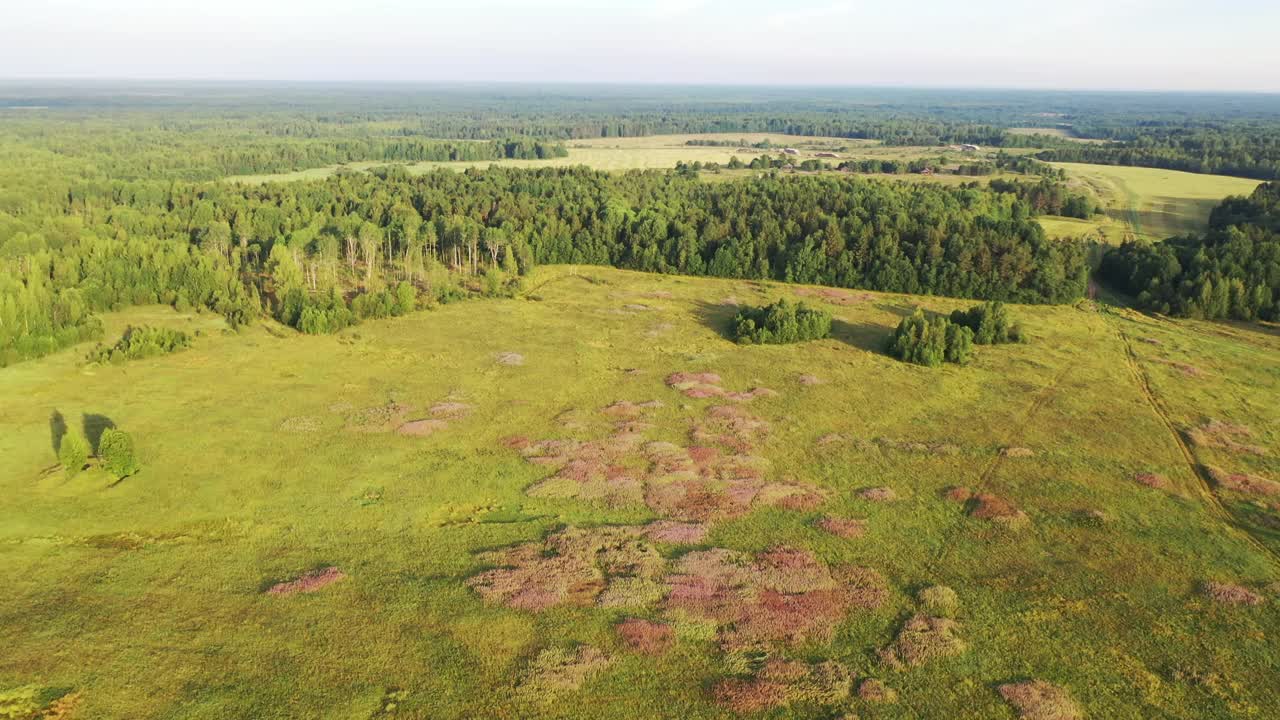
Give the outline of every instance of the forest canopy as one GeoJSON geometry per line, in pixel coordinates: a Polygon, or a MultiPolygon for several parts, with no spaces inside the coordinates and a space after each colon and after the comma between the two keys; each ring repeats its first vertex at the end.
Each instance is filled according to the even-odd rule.
{"type": "MultiPolygon", "coordinates": [[[[322,180],[257,186],[120,181],[82,186],[66,197],[43,198],[21,213],[0,212],[0,352],[7,362],[44,353],[95,332],[91,313],[132,304],[159,302],[214,310],[238,324],[265,313],[310,333],[338,330],[361,318],[395,315],[415,306],[419,292],[438,302],[457,296],[453,277],[518,276],[538,263],[597,264],[653,272],[761,279],[1023,302],[1065,302],[1083,295],[1087,278],[1086,245],[1075,241],[1050,241],[1033,218],[1033,209],[1017,195],[978,188],[894,183],[839,176],[768,176],[712,184],[669,171],[614,174],[581,168],[436,171],[418,177],[392,167],[380,173],[339,174],[322,180]]],[[[501,293],[506,280],[490,279],[487,294],[501,293]]]]}

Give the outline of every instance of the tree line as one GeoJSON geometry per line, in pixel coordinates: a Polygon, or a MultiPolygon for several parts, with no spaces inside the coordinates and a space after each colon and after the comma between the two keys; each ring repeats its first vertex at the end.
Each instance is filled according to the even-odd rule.
{"type": "Polygon", "coordinates": [[[1101,276],[1116,287],[1136,297],[1139,307],[1167,314],[1211,319],[1228,318],[1240,320],[1280,319],[1280,183],[1263,183],[1248,197],[1228,198],[1212,212],[1206,233],[1172,238],[1156,243],[1130,241],[1105,254],[1100,269],[1101,276]]]}
{"type": "Polygon", "coordinates": [[[1119,136],[1128,138],[1100,144],[1068,142],[1038,153],[1037,157],[1043,160],[1161,168],[1196,173],[1229,175],[1267,180],[1280,179],[1280,127],[1273,123],[1259,127],[1252,126],[1145,128],[1139,133],[1127,132],[1119,136]]]}
{"type": "Polygon", "coordinates": [[[396,166],[373,173],[348,173],[314,181],[245,186],[212,183],[124,182],[94,185],[21,214],[0,213],[0,352],[8,362],[42,354],[100,333],[92,313],[133,304],[158,302],[219,312],[238,325],[266,313],[313,333],[340,329],[364,317],[382,317],[471,294],[510,294],[514,280],[538,263],[598,264],[654,272],[766,279],[901,292],[1037,302],[1065,302],[1084,294],[1087,271],[1084,244],[1047,240],[1026,202],[1008,193],[920,184],[900,184],[837,176],[769,176],[709,184],[668,170],[614,174],[581,168],[442,170],[415,177],[396,166]]]}

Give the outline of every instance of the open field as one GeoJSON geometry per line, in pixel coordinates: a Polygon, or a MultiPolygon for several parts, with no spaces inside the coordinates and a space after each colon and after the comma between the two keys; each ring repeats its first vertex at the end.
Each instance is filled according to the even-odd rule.
{"type": "MultiPolygon", "coordinates": [[[[569,156],[542,160],[509,160],[466,162],[426,162],[405,164],[410,173],[421,173],[441,168],[461,171],[471,167],[488,167],[492,165],[519,167],[558,167],[584,165],[597,169],[615,171],[639,169],[672,169],[680,162],[693,162],[727,164],[734,155],[745,162],[762,154],[779,155],[783,146],[800,150],[799,159],[813,158],[818,151],[838,152],[840,159],[890,159],[909,160],[924,157],[935,157],[943,153],[944,148],[885,146],[876,141],[839,138],[807,137],[760,133],[728,133],[724,134],[696,134],[578,140],[567,142],[569,156]],[[776,146],[768,149],[687,145],[687,141],[696,139],[743,141],[749,145],[767,140],[776,146]]],[[[339,166],[329,166],[286,173],[228,177],[230,182],[257,183],[321,178],[332,174],[339,166]]],[[[384,162],[349,163],[345,167],[361,170],[389,164],[384,162]]],[[[822,158],[834,162],[839,160],[822,158]]]]}
{"type": "Polygon", "coordinates": [[[317,337],[262,322],[233,334],[216,318],[148,307],[107,316],[109,340],[136,322],[204,330],[189,351],[117,366],[83,367],[84,346],[0,371],[0,688],[31,686],[48,695],[77,692],[78,718],[726,718],[731,716],[1014,719],[997,686],[1037,678],[1067,690],[1087,718],[1265,718],[1280,692],[1280,507],[1275,496],[1246,493],[1236,474],[1280,481],[1280,331],[1273,326],[1171,321],[1091,305],[1012,308],[1032,339],[1028,344],[980,347],[971,365],[927,370],[883,355],[884,337],[916,304],[944,313],[972,302],[558,266],[537,269],[523,299],[465,302],[317,337]],[[56,411],[73,424],[85,413],[106,416],[136,437],[144,470],[113,487],[96,469],[69,480],[55,472],[49,418],[56,411]],[[837,317],[833,339],[791,347],[739,347],[724,337],[735,303],[760,303],[785,295],[825,304],[837,317]],[[898,694],[893,704],[849,689],[875,677],[898,694]],[[675,372],[716,373],[682,391],[667,384],[675,372]],[[955,589],[956,604],[916,598],[934,584],[955,589]],[[420,420],[418,437],[394,432],[398,422],[420,420]]]}
{"type": "Polygon", "coordinates": [[[1071,128],[1065,127],[1028,127],[1024,128],[1010,128],[1006,131],[1011,134],[1028,136],[1041,135],[1063,139],[1081,143],[1094,144],[1101,144],[1106,142],[1105,140],[1077,137],[1073,132],[1071,128]]]}
{"type": "Polygon", "coordinates": [[[1091,190],[1101,199],[1110,217],[1128,225],[1137,236],[1155,240],[1204,229],[1211,210],[1229,195],[1248,195],[1259,185],[1260,181],[1233,177],[1188,173],[1161,169],[1070,163],[1052,163],[1066,169],[1073,181],[1091,190]]]}
{"type": "Polygon", "coordinates": [[[1099,238],[1108,244],[1117,245],[1132,233],[1128,224],[1108,215],[1096,215],[1089,219],[1084,219],[1056,216],[1038,216],[1037,221],[1051,238],[1099,238]]]}

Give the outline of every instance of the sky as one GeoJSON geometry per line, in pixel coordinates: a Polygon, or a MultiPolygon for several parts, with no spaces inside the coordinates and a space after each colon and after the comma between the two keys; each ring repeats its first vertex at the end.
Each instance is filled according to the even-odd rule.
{"type": "Polygon", "coordinates": [[[184,79],[262,81],[547,82],[813,85],[1259,91],[1280,92],[1280,3],[1275,0],[1077,0],[1052,2],[993,0],[789,0],[649,0],[645,2],[561,0],[469,0],[463,3],[422,0],[5,0],[0,25],[0,78],[184,79]]]}

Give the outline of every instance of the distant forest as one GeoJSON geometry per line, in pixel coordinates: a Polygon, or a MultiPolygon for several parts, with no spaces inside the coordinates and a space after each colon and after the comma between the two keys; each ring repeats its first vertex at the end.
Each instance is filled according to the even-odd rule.
{"type": "Polygon", "coordinates": [[[1047,148],[1040,159],[1166,168],[1280,180],[1280,95],[859,89],[709,88],[597,86],[438,86],[267,85],[242,87],[215,84],[45,85],[0,83],[0,140],[113,165],[118,154],[147,159],[147,165],[120,168],[126,177],[170,177],[192,180],[235,174],[279,172],[342,162],[543,157],[560,153],[557,143],[578,139],[682,133],[773,133],[878,140],[890,145],[931,147],[965,142],[982,146],[1047,148]],[[467,147],[427,139],[502,141],[498,146],[467,147]],[[231,147],[227,155],[202,156],[202,148],[231,147]],[[544,144],[509,147],[512,138],[532,138],[544,144]],[[194,151],[198,157],[183,160],[174,156],[194,151]],[[1042,136],[1024,133],[1043,127],[1042,136]]]}

